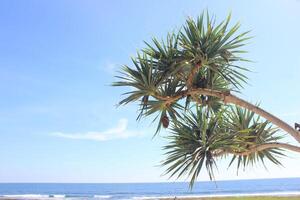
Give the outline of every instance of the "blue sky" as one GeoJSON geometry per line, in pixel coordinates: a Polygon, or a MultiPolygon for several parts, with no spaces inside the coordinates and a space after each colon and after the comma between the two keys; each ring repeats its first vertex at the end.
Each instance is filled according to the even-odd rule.
{"type": "MultiPolygon", "coordinates": [[[[162,1],[158,0],[146,1],[131,0],[125,1],[87,1],[69,0],[33,1],[1,0],[0,5],[0,133],[0,182],[147,182],[168,181],[167,176],[161,176],[163,169],[158,166],[163,157],[161,147],[165,142],[161,135],[151,140],[154,128],[149,122],[136,123],[136,109],[134,105],[117,108],[115,106],[124,90],[120,88],[113,88],[108,85],[114,80],[115,72],[122,64],[130,64],[130,56],[134,55],[137,49],[143,47],[143,40],[149,41],[153,36],[163,37],[167,32],[180,27],[187,16],[196,16],[207,9],[221,20],[232,10],[233,21],[241,21],[243,30],[251,30],[255,37],[247,47],[249,58],[256,61],[248,66],[256,73],[250,74],[250,84],[240,96],[252,102],[261,102],[262,107],[291,123],[300,120],[300,95],[299,90],[300,58],[299,53],[300,37],[300,0],[291,0],[213,1],[209,0],[193,1],[162,1]]],[[[285,167],[278,167],[268,164],[270,171],[265,171],[261,165],[236,176],[235,169],[227,170],[227,161],[220,162],[219,173],[216,174],[217,179],[244,179],[249,178],[300,177],[300,156],[292,153],[283,160],[285,167]]],[[[199,179],[207,180],[207,176],[204,172],[199,179]]]]}

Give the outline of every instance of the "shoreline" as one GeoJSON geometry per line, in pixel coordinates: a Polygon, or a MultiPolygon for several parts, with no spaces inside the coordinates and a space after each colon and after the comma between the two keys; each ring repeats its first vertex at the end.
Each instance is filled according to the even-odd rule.
{"type": "Polygon", "coordinates": [[[295,198],[300,199],[300,191],[295,191],[297,192],[278,192],[262,193],[258,193],[232,194],[221,194],[201,195],[184,195],[170,196],[166,196],[146,197],[142,197],[139,198],[137,197],[133,199],[137,200],[186,200],[192,200],[211,199],[236,199],[251,198],[255,199],[260,198],[266,198],[270,197],[279,198],[290,198],[294,199],[295,198]]]}
{"type": "MultiPolygon", "coordinates": [[[[196,195],[179,195],[175,196],[171,195],[167,196],[139,196],[129,197],[125,199],[132,200],[261,200],[286,200],[290,199],[295,200],[300,200],[300,191],[295,191],[293,192],[277,192],[269,193],[235,194],[220,194],[200,195],[194,194],[196,195]]],[[[120,199],[114,196],[106,195],[102,195],[80,196],[72,196],[60,194],[53,195],[41,194],[17,194],[15,195],[0,195],[0,200],[62,200],[66,199],[73,200],[79,200],[94,199],[101,200],[120,199]]],[[[119,198],[122,199],[124,198],[119,198]]]]}
{"type": "Polygon", "coordinates": [[[219,197],[186,197],[180,198],[182,197],[170,198],[162,198],[157,200],[300,200],[300,195],[284,196],[274,196],[270,195],[272,196],[237,196],[219,197]]]}

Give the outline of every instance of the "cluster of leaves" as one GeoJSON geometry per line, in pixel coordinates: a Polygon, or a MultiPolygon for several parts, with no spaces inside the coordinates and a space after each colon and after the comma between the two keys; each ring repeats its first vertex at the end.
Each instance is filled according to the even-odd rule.
{"type": "MultiPolygon", "coordinates": [[[[240,152],[247,151],[251,147],[279,141],[284,136],[277,134],[278,129],[271,126],[269,121],[262,121],[259,116],[256,116],[254,112],[244,109],[238,107],[232,108],[231,106],[231,111],[227,113],[227,119],[225,125],[231,133],[236,133],[245,138],[243,141],[239,141],[237,146],[240,148],[236,150],[240,152]]],[[[260,160],[264,166],[265,165],[264,160],[266,158],[272,162],[277,165],[281,165],[280,161],[277,158],[284,155],[279,148],[270,148],[264,150],[253,153],[246,156],[237,155],[233,155],[232,159],[229,165],[230,167],[234,160],[237,160],[237,169],[239,169],[242,165],[244,169],[248,164],[253,165],[260,160]]]]}
{"type": "Polygon", "coordinates": [[[250,164],[255,164],[260,161],[264,164],[265,158],[279,165],[280,163],[277,158],[283,154],[276,148],[270,148],[257,152],[250,153],[247,155],[239,155],[258,145],[278,141],[282,137],[277,135],[277,129],[273,128],[268,121],[263,121],[251,111],[231,106],[227,109],[223,109],[207,118],[207,109],[201,106],[196,108],[195,112],[190,111],[183,118],[172,125],[171,130],[171,135],[167,137],[170,143],[164,147],[167,158],[162,164],[168,167],[166,171],[171,177],[175,176],[179,178],[185,175],[190,176],[190,185],[192,187],[201,170],[205,166],[210,178],[214,180],[214,169],[216,166],[216,158],[232,154],[232,158],[230,165],[236,160],[238,170],[241,166],[245,167],[250,164]]]}
{"type": "Polygon", "coordinates": [[[282,155],[278,149],[272,148],[245,155],[240,155],[255,146],[276,141],[281,138],[276,136],[277,130],[271,127],[269,121],[263,121],[252,112],[225,104],[222,100],[215,97],[198,94],[191,95],[186,93],[192,89],[202,89],[223,92],[240,92],[247,80],[245,73],[250,70],[241,66],[242,61],[248,61],[238,56],[245,52],[240,49],[250,37],[248,37],[248,31],[238,34],[237,32],[240,27],[238,23],[229,28],[231,14],[218,25],[208,13],[200,15],[196,20],[189,18],[184,25],[178,32],[168,34],[166,40],[162,41],[153,38],[151,44],[146,42],[146,47],[138,52],[137,56],[132,59],[132,66],[123,66],[117,80],[112,86],[123,86],[131,88],[129,92],[124,93],[125,97],[120,101],[119,105],[125,105],[129,103],[138,102],[139,108],[137,119],[154,115],[154,121],[158,121],[156,133],[160,131],[161,127],[170,128],[171,132],[169,145],[165,146],[167,158],[162,164],[168,166],[166,173],[179,177],[186,175],[190,176],[192,187],[204,164],[212,180],[214,176],[213,170],[216,164],[215,158],[230,154],[234,155],[230,164],[237,160],[237,168],[268,159],[276,164],[280,164],[275,156],[282,155]]]}
{"type": "MultiPolygon", "coordinates": [[[[193,87],[200,88],[205,88],[223,91],[227,91],[231,90],[239,91],[248,78],[243,74],[247,69],[237,65],[236,61],[246,61],[237,55],[245,52],[238,49],[244,45],[244,41],[248,40],[247,33],[237,34],[236,33],[241,24],[238,23],[228,30],[228,25],[230,21],[231,15],[225,20],[219,24],[215,25],[215,20],[207,15],[202,14],[197,20],[187,19],[186,23],[181,30],[176,33],[168,34],[166,41],[159,42],[156,38],[152,38],[153,45],[146,43],[146,47],[139,52],[136,58],[132,58],[133,67],[124,66],[117,77],[119,81],[113,83],[114,86],[127,86],[131,87],[131,91],[123,94],[127,96],[118,104],[123,105],[133,102],[140,102],[140,110],[138,119],[144,116],[148,116],[152,114],[158,114],[155,119],[159,119],[157,133],[163,124],[162,119],[166,116],[176,121],[179,115],[178,112],[189,108],[191,99],[190,95],[182,98],[186,98],[184,107],[177,102],[167,103],[162,99],[169,97],[180,95],[182,91],[187,90],[187,79],[192,69],[197,65],[202,65],[193,78],[193,87]]],[[[197,96],[193,98],[204,99],[203,103],[216,106],[216,99],[209,97],[197,96]]]]}

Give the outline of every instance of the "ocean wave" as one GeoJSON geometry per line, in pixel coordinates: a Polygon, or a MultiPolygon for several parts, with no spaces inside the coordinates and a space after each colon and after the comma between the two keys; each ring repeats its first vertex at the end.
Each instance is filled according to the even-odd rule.
{"type": "Polygon", "coordinates": [[[94,195],[94,198],[101,199],[107,199],[113,197],[110,195],[94,195]]]}
{"type": "Polygon", "coordinates": [[[64,198],[67,196],[63,194],[52,194],[48,196],[51,198],[51,197],[56,198],[64,198]]]}
{"type": "Polygon", "coordinates": [[[35,194],[14,194],[12,195],[1,195],[0,197],[10,198],[15,199],[13,198],[24,199],[38,199],[49,198],[49,195],[35,194]]]}
{"type": "Polygon", "coordinates": [[[62,199],[66,199],[67,197],[67,195],[63,194],[10,194],[8,195],[0,195],[0,200],[1,198],[12,199],[19,199],[23,200],[34,199],[38,199],[45,200],[52,199],[52,200],[56,199],[60,200],[62,199]]]}

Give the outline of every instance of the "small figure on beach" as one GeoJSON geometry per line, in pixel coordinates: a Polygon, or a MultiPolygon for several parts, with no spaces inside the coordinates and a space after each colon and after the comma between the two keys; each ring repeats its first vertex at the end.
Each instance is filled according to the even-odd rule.
{"type": "Polygon", "coordinates": [[[298,131],[300,131],[300,124],[296,123],[295,124],[295,129],[298,131]]]}

